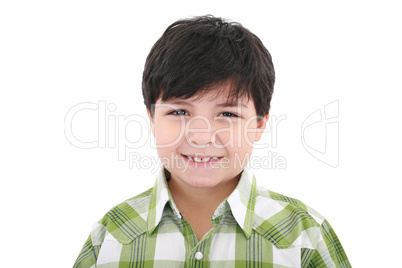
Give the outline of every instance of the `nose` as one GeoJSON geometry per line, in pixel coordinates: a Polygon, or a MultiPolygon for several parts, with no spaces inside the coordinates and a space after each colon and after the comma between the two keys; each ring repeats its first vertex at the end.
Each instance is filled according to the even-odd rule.
{"type": "Polygon", "coordinates": [[[207,148],[212,141],[211,139],[212,137],[212,125],[211,123],[206,117],[202,116],[194,116],[187,122],[185,135],[188,143],[197,147],[198,148],[207,148]]]}

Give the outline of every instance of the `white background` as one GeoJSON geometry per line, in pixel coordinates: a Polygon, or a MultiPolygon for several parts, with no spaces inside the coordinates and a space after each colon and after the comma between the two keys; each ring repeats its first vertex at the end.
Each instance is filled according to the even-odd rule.
{"type": "MultiPolygon", "coordinates": [[[[271,115],[287,117],[277,125],[277,147],[255,151],[257,156],[265,156],[269,150],[286,159],[286,169],[262,168],[256,170],[259,182],[269,189],[301,200],[326,216],[338,235],[353,267],[398,267],[401,249],[399,184],[401,152],[400,102],[402,53],[400,9],[396,1],[276,1],[240,1],[202,1],[195,3],[172,1],[142,3],[131,1],[81,1],[3,1],[0,5],[0,111],[1,123],[0,140],[1,267],[71,267],[88,235],[92,225],[113,206],[151,187],[155,181],[151,169],[129,169],[129,161],[119,161],[117,148],[80,149],[72,145],[65,136],[64,121],[69,109],[80,103],[114,103],[117,109],[107,114],[112,117],[135,115],[146,116],[141,93],[141,79],[144,62],[151,47],[168,25],[183,17],[211,14],[240,22],[260,37],[273,56],[277,77],[271,115]],[[339,117],[335,119],[339,126],[339,166],[332,167],[311,156],[303,146],[301,139],[301,125],[309,115],[333,101],[339,101],[339,117]]],[[[76,116],[73,126],[74,134],[82,140],[91,141],[97,138],[97,112],[88,111],[76,116]]],[[[309,133],[312,147],[322,146],[326,136],[324,124],[309,133]]],[[[141,138],[132,123],[124,133],[133,141],[150,136],[145,123],[141,138]]],[[[140,148],[131,151],[150,158],[156,155],[149,142],[140,148]]]]}

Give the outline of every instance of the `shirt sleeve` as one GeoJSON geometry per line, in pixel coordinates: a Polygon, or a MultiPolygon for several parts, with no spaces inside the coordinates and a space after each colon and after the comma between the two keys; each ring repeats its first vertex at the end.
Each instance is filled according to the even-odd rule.
{"type": "Polygon", "coordinates": [[[322,239],[321,239],[311,257],[308,267],[312,267],[316,268],[321,267],[323,268],[328,267],[347,268],[351,267],[351,266],[344,250],[337,236],[327,220],[324,220],[321,225],[320,228],[322,239]]]}
{"type": "Polygon", "coordinates": [[[92,268],[96,267],[97,254],[98,250],[95,249],[97,248],[93,246],[92,241],[91,235],[90,235],[84,245],[79,255],[74,264],[73,268],[92,268]]]}
{"type": "Polygon", "coordinates": [[[94,225],[90,234],[74,264],[73,268],[92,268],[96,267],[96,264],[101,246],[104,240],[107,230],[106,226],[104,224],[107,219],[107,215],[100,221],[94,225]]]}

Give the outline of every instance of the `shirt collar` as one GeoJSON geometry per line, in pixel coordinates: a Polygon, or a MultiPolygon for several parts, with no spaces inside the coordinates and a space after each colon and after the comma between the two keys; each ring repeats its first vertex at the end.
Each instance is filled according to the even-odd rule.
{"type": "MultiPolygon", "coordinates": [[[[226,204],[228,204],[233,216],[241,228],[248,240],[251,233],[253,225],[256,193],[256,181],[251,169],[247,166],[243,171],[237,186],[230,196],[218,206],[213,216],[213,218],[220,216],[224,213],[226,204]]],[[[181,219],[181,215],[175,204],[169,191],[165,175],[163,169],[158,172],[154,188],[153,188],[150,201],[147,221],[148,229],[148,233],[151,234],[159,223],[163,215],[164,209],[167,203],[169,202],[174,214],[181,219]]]]}
{"type": "Polygon", "coordinates": [[[170,205],[172,209],[174,214],[179,218],[181,218],[181,215],[174,202],[170,192],[168,186],[163,168],[158,172],[155,184],[152,191],[151,195],[147,220],[148,233],[151,234],[159,223],[162,217],[166,203],[170,202],[170,205]]]}
{"type": "Polygon", "coordinates": [[[254,217],[254,213],[256,194],[256,180],[251,169],[247,166],[243,171],[241,177],[237,186],[230,196],[227,199],[227,201],[230,206],[231,212],[238,224],[242,229],[247,239],[250,237],[253,225],[254,217]]]}

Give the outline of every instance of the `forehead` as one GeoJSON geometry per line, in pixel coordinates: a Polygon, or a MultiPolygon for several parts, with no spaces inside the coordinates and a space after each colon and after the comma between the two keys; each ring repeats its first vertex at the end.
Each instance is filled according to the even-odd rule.
{"type": "Polygon", "coordinates": [[[186,97],[186,95],[180,96],[171,97],[167,99],[163,99],[159,98],[156,102],[162,104],[166,103],[173,104],[194,104],[199,103],[215,105],[220,106],[246,106],[250,101],[249,97],[244,90],[240,91],[230,83],[223,83],[225,84],[211,86],[198,90],[194,95],[186,97]]]}
{"type": "Polygon", "coordinates": [[[250,104],[249,105],[249,101],[243,99],[239,99],[236,101],[230,101],[229,102],[227,98],[217,99],[206,99],[202,98],[198,99],[189,99],[173,98],[165,101],[161,101],[160,104],[181,105],[195,106],[199,104],[203,105],[207,105],[215,107],[236,107],[249,108],[250,104]]]}

